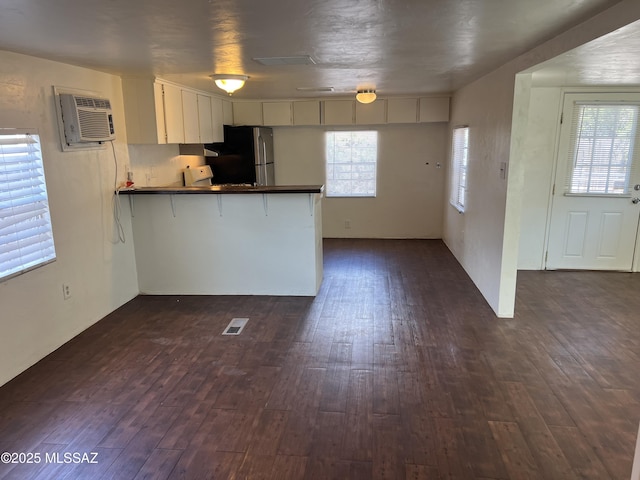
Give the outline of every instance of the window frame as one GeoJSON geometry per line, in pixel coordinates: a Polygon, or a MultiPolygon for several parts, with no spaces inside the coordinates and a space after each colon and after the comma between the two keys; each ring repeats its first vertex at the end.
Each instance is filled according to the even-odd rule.
{"type": "Polygon", "coordinates": [[[3,262],[0,266],[0,283],[55,261],[56,255],[40,138],[37,129],[14,129],[0,128],[0,188],[0,228],[0,258],[3,262]]]}
{"type": "Polygon", "coordinates": [[[466,199],[468,188],[469,133],[470,133],[468,125],[457,126],[452,129],[451,152],[451,175],[450,173],[451,187],[449,203],[460,213],[464,213],[466,208],[466,199]]]}
{"type": "MultiPolygon", "coordinates": [[[[360,130],[347,129],[349,130],[331,130],[325,131],[325,139],[324,143],[325,151],[325,197],[330,198],[375,198],[377,195],[377,188],[379,157],[379,131],[370,129],[360,130]],[[346,134],[352,135],[369,134],[375,134],[375,160],[361,163],[365,165],[373,165],[373,178],[372,183],[373,189],[363,194],[354,193],[352,188],[349,193],[333,193],[332,183],[346,180],[344,179],[334,179],[329,170],[331,165],[344,165],[348,164],[352,165],[356,162],[351,161],[335,162],[330,162],[329,140],[330,136],[341,135],[346,134]]],[[[352,178],[348,181],[354,181],[352,178]]],[[[352,149],[355,147],[349,147],[352,149]]]]}

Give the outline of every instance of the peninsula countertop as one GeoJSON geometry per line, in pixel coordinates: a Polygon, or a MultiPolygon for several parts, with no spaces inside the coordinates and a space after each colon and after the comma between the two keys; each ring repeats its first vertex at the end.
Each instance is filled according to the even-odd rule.
{"type": "Polygon", "coordinates": [[[168,194],[172,195],[177,194],[287,194],[296,193],[319,194],[324,193],[324,185],[291,185],[269,186],[231,185],[213,185],[211,186],[198,186],[194,187],[174,186],[146,187],[136,187],[132,189],[121,189],[118,194],[134,195],[147,194],[168,194]]]}

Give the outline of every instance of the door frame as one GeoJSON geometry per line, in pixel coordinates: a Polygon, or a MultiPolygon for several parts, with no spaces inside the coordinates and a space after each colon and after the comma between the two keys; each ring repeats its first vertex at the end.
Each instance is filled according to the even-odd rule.
{"type": "MultiPolygon", "coordinates": [[[[553,148],[554,154],[552,171],[549,180],[548,199],[544,237],[543,255],[542,262],[542,270],[547,270],[547,263],[550,235],[550,230],[554,199],[554,189],[559,161],[560,138],[562,126],[561,120],[564,121],[562,117],[565,99],[568,94],[636,94],[640,94],[640,88],[626,87],[621,88],[613,87],[602,87],[598,88],[588,87],[561,87],[555,131],[553,148]]],[[[631,265],[631,272],[640,272],[640,221],[637,229],[634,250],[631,265]]]]}

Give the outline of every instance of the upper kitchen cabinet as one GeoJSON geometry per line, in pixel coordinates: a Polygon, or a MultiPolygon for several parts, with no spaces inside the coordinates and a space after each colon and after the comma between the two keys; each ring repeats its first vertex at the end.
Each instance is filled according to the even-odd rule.
{"type": "Polygon", "coordinates": [[[296,125],[307,126],[320,125],[320,101],[293,101],[293,124],[296,125]]]}
{"type": "Polygon", "coordinates": [[[193,135],[187,138],[187,113],[186,106],[184,111],[185,119],[185,143],[211,143],[223,141],[222,104],[222,100],[205,94],[197,93],[197,112],[198,118],[197,141],[192,141],[197,136],[193,135]]]}
{"type": "MultiPolygon", "coordinates": [[[[211,106],[212,122],[211,143],[218,142],[223,142],[224,138],[223,127],[224,123],[224,103],[228,102],[217,97],[210,97],[211,106]]],[[[232,117],[232,111],[231,113],[231,119],[232,117]]]]}
{"type": "Polygon", "coordinates": [[[233,102],[233,125],[240,125],[259,126],[263,125],[263,117],[262,102],[257,102],[253,101],[245,102],[233,102]]]}
{"type": "Polygon", "coordinates": [[[356,124],[361,125],[383,124],[386,123],[386,100],[380,99],[368,104],[356,102],[355,107],[356,124]]]}
{"type": "Polygon", "coordinates": [[[419,99],[419,122],[423,123],[428,122],[449,122],[449,97],[424,97],[419,99]]]}
{"type": "MultiPolygon", "coordinates": [[[[197,94],[198,133],[199,143],[213,143],[213,124],[212,103],[212,99],[209,95],[197,94]]],[[[185,140],[187,140],[186,135],[186,121],[185,124],[185,140]]]]}
{"type": "Polygon", "coordinates": [[[354,122],[355,102],[350,100],[328,100],[323,102],[324,106],[324,125],[352,125],[354,122]]]}
{"type": "MultiPolygon", "coordinates": [[[[183,143],[200,143],[200,127],[199,108],[201,103],[199,97],[195,92],[188,90],[182,90],[182,104],[184,139],[183,143]]],[[[209,105],[209,119],[210,117],[210,103],[209,105]]]]}
{"type": "Polygon", "coordinates": [[[263,124],[267,126],[285,126],[292,125],[292,111],[291,102],[265,102],[262,104],[263,118],[263,124]]]}
{"type": "Polygon", "coordinates": [[[169,82],[151,77],[125,77],[122,81],[128,142],[134,144],[147,144],[208,143],[223,141],[223,100],[209,95],[205,92],[197,91],[169,82]]]}
{"type": "Polygon", "coordinates": [[[176,85],[157,80],[151,77],[132,77],[123,79],[122,84],[128,142],[134,144],[151,144],[184,143],[184,126],[181,88],[176,85]]]}
{"type": "Polygon", "coordinates": [[[221,100],[222,104],[222,110],[223,114],[222,115],[223,125],[234,125],[233,118],[233,103],[228,100],[221,100]]]}
{"type": "Polygon", "coordinates": [[[391,98],[387,100],[387,122],[391,124],[398,123],[416,123],[418,116],[418,100],[415,98],[391,98]]]}
{"type": "Polygon", "coordinates": [[[167,144],[163,92],[163,84],[156,81],[151,77],[142,78],[138,77],[125,78],[124,77],[122,83],[123,97],[125,110],[127,137],[129,143],[136,144],[167,144]]]}
{"type": "Polygon", "coordinates": [[[170,144],[185,143],[183,110],[182,93],[182,89],[178,86],[172,84],[164,83],[162,85],[163,90],[164,110],[166,133],[166,143],[170,144]]]}

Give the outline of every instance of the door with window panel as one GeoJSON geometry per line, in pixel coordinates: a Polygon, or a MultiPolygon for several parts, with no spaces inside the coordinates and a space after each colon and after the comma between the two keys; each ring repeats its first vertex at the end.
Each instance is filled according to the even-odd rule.
{"type": "Polygon", "coordinates": [[[546,263],[548,269],[632,270],[640,213],[640,190],[639,165],[640,147],[638,125],[640,118],[640,94],[565,94],[563,109],[563,120],[560,131],[557,164],[553,194],[546,263]]]}

